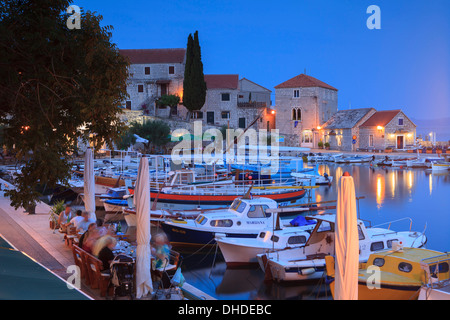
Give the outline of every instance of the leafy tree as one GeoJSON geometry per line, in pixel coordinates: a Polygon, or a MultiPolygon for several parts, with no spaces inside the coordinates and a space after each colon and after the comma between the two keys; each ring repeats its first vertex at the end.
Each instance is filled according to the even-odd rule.
{"type": "Polygon", "coordinates": [[[204,105],[206,97],[206,83],[204,80],[203,65],[201,59],[201,51],[198,36],[198,31],[196,31],[193,38],[191,33],[188,37],[188,40],[186,52],[186,61],[183,85],[183,104],[188,110],[187,119],[190,119],[190,112],[200,110],[204,105]]]}
{"type": "Polygon", "coordinates": [[[67,22],[70,15],[65,12],[71,0],[5,0],[0,3],[0,117],[5,125],[4,141],[8,148],[15,148],[17,160],[23,162],[22,173],[13,181],[18,191],[10,191],[11,203],[15,208],[32,206],[40,195],[35,186],[39,184],[53,188],[58,183],[66,183],[70,176],[70,159],[68,154],[77,153],[77,144],[79,140],[92,143],[97,150],[105,141],[109,145],[121,130],[122,124],[119,118],[119,107],[127,96],[126,90],[127,68],[129,64],[119,53],[116,45],[110,42],[112,26],[100,26],[102,16],[89,12],[81,11],[81,29],[68,29],[67,22]]]}
{"type": "Polygon", "coordinates": [[[177,107],[177,106],[180,102],[180,97],[176,95],[162,95],[158,101],[157,102],[158,106],[169,106],[170,108],[170,113],[169,118],[172,114],[173,109],[177,107]]]}
{"type": "Polygon", "coordinates": [[[117,148],[117,149],[122,150],[127,150],[128,148],[136,143],[136,138],[132,132],[131,133],[130,129],[125,129],[118,137],[118,138],[114,141],[117,148]]]}
{"type": "Polygon", "coordinates": [[[152,153],[155,146],[160,148],[165,146],[170,140],[170,128],[168,124],[163,121],[159,120],[153,121],[145,121],[142,123],[135,122],[131,123],[130,128],[130,132],[150,141],[147,143],[143,143],[145,148],[144,152],[149,154],[152,153]]]}

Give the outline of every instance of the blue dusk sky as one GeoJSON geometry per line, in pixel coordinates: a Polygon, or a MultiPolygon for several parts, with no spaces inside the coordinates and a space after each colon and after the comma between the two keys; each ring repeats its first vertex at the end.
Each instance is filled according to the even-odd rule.
{"type": "Polygon", "coordinates": [[[205,74],[238,74],[272,90],[272,99],[275,104],[275,86],[297,75],[305,72],[339,89],[339,109],[374,107],[378,110],[401,109],[410,117],[428,119],[450,117],[450,0],[297,0],[293,1],[253,0],[202,1],[180,0],[154,1],[74,0],[73,4],[80,6],[85,10],[95,11],[103,16],[103,24],[114,26],[113,41],[122,49],[167,48],[185,48],[188,35],[198,29],[205,74]],[[369,5],[377,5],[381,11],[381,29],[370,30],[365,23],[371,15],[366,12],[369,5]]]}

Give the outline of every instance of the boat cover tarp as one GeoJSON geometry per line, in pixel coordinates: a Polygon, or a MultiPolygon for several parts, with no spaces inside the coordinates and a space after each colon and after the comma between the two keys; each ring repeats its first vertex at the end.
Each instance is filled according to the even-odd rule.
{"type": "Polygon", "coordinates": [[[304,226],[309,225],[316,224],[316,221],[312,220],[310,220],[304,219],[306,218],[302,216],[298,216],[289,222],[293,226],[304,226]]]}

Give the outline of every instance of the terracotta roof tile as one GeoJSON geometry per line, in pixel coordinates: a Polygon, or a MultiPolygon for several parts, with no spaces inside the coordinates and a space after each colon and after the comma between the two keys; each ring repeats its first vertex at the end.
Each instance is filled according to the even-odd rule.
{"type": "Polygon", "coordinates": [[[333,90],[338,91],[337,89],[311,76],[305,74],[301,74],[284,82],[276,86],[275,85],[275,89],[284,88],[289,88],[310,87],[320,87],[333,90]]]}
{"type": "Polygon", "coordinates": [[[207,89],[238,89],[238,85],[239,77],[237,74],[216,74],[214,75],[211,74],[203,76],[207,85],[207,89]]]}
{"type": "Polygon", "coordinates": [[[185,54],[186,50],[181,48],[173,48],[171,49],[126,49],[118,50],[121,54],[129,58],[131,64],[146,64],[169,63],[183,63],[185,58],[185,54]]]}
{"type": "Polygon", "coordinates": [[[402,110],[388,110],[386,111],[378,111],[371,116],[368,120],[361,125],[361,127],[385,126],[402,110]]]}

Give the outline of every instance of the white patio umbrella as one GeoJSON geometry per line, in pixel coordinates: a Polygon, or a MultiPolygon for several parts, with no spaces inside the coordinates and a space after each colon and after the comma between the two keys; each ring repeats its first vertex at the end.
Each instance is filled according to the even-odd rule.
{"type": "Polygon", "coordinates": [[[358,300],[358,278],[359,256],[359,238],[357,226],[357,221],[356,200],[354,183],[353,179],[347,171],[339,180],[338,187],[337,211],[335,229],[335,292],[334,296],[335,300],[358,300]]]}
{"type": "Polygon", "coordinates": [[[96,221],[96,216],[95,211],[96,207],[95,204],[95,182],[94,169],[93,150],[90,148],[88,148],[85,153],[84,176],[84,199],[85,209],[89,214],[89,218],[96,221]]]}
{"type": "Polygon", "coordinates": [[[137,224],[136,235],[137,239],[136,260],[136,296],[138,299],[146,295],[153,290],[150,271],[151,265],[151,261],[150,242],[151,238],[150,227],[150,193],[149,170],[148,160],[146,157],[142,157],[140,161],[134,194],[134,204],[136,208],[136,220],[137,224]]]}

